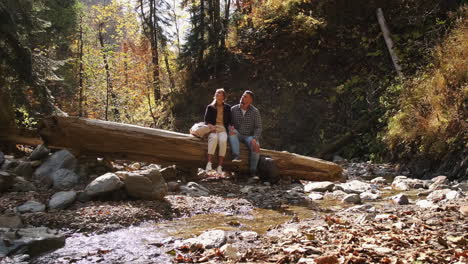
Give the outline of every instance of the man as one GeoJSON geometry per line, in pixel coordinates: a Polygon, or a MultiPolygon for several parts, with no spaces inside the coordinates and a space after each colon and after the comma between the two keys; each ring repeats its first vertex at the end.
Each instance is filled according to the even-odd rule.
{"type": "Polygon", "coordinates": [[[229,139],[233,156],[233,162],[240,162],[239,156],[240,154],[240,142],[246,144],[249,150],[250,157],[249,170],[252,177],[256,175],[257,167],[259,159],[259,153],[260,149],[259,140],[262,130],[262,124],[259,110],[251,104],[254,102],[254,94],[251,90],[246,90],[241,97],[240,103],[231,108],[232,122],[232,126],[229,127],[229,139]]]}

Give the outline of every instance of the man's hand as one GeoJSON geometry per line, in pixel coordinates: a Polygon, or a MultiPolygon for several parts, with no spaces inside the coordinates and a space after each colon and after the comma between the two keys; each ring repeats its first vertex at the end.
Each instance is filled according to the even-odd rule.
{"type": "Polygon", "coordinates": [[[253,152],[257,152],[257,154],[260,150],[260,147],[256,140],[257,139],[252,139],[251,143],[252,149],[253,152]]]}
{"type": "Polygon", "coordinates": [[[229,127],[229,135],[233,136],[234,134],[235,136],[235,131],[233,126],[229,126],[228,129],[229,127]]]}

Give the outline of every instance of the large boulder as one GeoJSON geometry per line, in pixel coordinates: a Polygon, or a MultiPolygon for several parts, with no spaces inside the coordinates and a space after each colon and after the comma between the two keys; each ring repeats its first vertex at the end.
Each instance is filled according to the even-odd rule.
{"type": "Polygon", "coordinates": [[[56,231],[43,227],[30,227],[32,228],[14,229],[10,229],[0,228],[0,259],[8,255],[17,254],[26,254],[33,258],[45,253],[55,250],[64,246],[65,244],[65,235],[56,231]]]}
{"type": "Polygon", "coordinates": [[[34,150],[29,157],[29,160],[33,161],[36,160],[40,160],[45,158],[49,155],[50,151],[49,150],[45,145],[41,144],[42,145],[37,146],[34,150]]]}
{"type": "Polygon", "coordinates": [[[73,203],[76,200],[77,194],[75,191],[62,191],[64,192],[59,192],[54,194],[49,201],[48,205],[50,209],[63,209],[67,207],[73,203]]]}
{"type": "Polygon", "coordinates": [[[131,196],[135,198],[147,200],[160,200],[164,198],[168,191],[166,183],[161,173],[158,169],[147,169],[149,170],[138,171],[138,173],[134,173],[128,174],[124,182],[127,193],[131,196]]]}
{"type": "Polygon", "coordinates": [[[79,181],[79,177],[74,171],[67,169],[59,169],[52,174],[53,188],[59,190],[67,190],[73,188],[79,181]]]}
{"type": "Polygon", "coordinates": [[[17,207],[17,211],[21,213],[34,212],[41,212],[45,211],[46,207],[45,205],[39,202],[34,200],[30,200],[25,203],[24,204],[17,207]]]}
{"type": "Polygon", "coordinates": [[[86,195],[90,197],[96,196],[102,194],[114,191],[120,189],[124,184],[116,174],[112,173],[107,173],[103,175],[98,177],[86,186],[85,191],[86,195]]]}
{"type": "Polygon", "coordinates": [[[68,150],[62,150],[57,152],[52,155],[38,168],[36,170],[33,175],[34,179],[48,186],[52,185],[53,181],[52,177],[53,173],[60,169],[68,169],[74,171],[77,167],[78,162],[76,158],[68,150]]]}

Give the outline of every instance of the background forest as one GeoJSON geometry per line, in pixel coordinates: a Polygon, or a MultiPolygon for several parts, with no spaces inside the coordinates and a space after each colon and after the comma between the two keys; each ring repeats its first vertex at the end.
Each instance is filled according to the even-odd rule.
{"type": "Polygon", "coordinates": [[[224,87],[228,92],[228,103],[236,104],[245,88],[256,92],[255,104],[262,113],[264,127],[262,147],[331,159],[334,155],[365,160],[398,162],[407,166],[415,176],[443,173],[453,178],[465,178],[468,173],[468,6],[465,0],[397,0],[393,1],[294,0],[117,0],[2,0],[0,6],[0,125],[34,128],[42,116],[53,114],[65,114],[186,132],[193,123],[202,120],[205,107],[210,101],[216,88],[224,87]],[[376,16],[376,8],[382,8],[402,65],[403,77],[398,78],[390,58],[376,16]]]}

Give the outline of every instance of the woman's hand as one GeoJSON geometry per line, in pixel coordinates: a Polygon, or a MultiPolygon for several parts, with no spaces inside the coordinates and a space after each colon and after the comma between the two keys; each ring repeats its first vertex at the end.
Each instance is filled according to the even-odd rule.
{"type": "Polygon", "coordinates": [[[210,130],[211,133],[216,132],[216,126],[212,125],[213,124],[208,124],[208,126],[210,130]]]}

